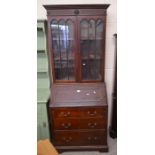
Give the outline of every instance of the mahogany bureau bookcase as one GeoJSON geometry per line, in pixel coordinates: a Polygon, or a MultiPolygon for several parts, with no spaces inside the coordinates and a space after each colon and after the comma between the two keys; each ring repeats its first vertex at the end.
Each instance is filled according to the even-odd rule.
{"type": "Polygon", "coordinates": [[[51,140],[54,145],[59,152],[73,150],[89,150],[108,151],[107,138],[107,130],[108,110],[106,89],[104,81],[105,50],[106,15],[109,4],[103,4],[99,5],[44,5],[47,12],[48,24],[48,42],[50,66],[51,80],[52,81],[51,94],[48,108],[51,140]]]}

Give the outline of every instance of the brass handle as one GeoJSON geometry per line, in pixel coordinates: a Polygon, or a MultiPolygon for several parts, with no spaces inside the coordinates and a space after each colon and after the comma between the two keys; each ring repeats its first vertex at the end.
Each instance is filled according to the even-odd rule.
{"type": "Polygon", "coordinates": [[[98,137],[88,137],[88,140],[98,140],[98,137]]]}
{"type": "Polygon", "coordinates": [[[88,126],[92,128],[96,127],[97,125],[97,123],[88,123],[88,126]]]}
{"type": "Polygon", "coordinates": [[[64,137],[63,140],[68,143],[69,142],[72,140],[72,137],[67,137],[69,138],[64,137]]]}
{"type": "Polygon", "coordinates": [[[66,117],[70,115],[70,112],[65,112],[67,113],[62,112],[63,116],[66,117]]]}
{"type": "Polygon", "coordinates": [[[91,116],[93,116],[97,114],[97,112],[95,111],[91,113],[90,111],[86,112],[91,116]]]}
{"type": "Polygon", "coordinates": [[[61,123],[62,127],[66,128],[66,129],[70,127],[71,125],[71,123],[66,123],[68,124],[62,123],[62,125],[61,123]]]}

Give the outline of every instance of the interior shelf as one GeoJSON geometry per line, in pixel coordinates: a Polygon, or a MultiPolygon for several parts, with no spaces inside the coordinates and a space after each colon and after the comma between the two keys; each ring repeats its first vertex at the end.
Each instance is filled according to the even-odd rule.
{"type": "Polygon", "coordinates": [[[72,48],[62,49],[62,48],[61,46],[59,50],[59,48],[55,48],[53,49],[54,53],[56,53],[60,51],[61,51],[62,54],[66,54],[66,52],[70,54],[71,53],[73,53],[74,49],[72,48]]]}
{"type": "Polygon", "coordinates": [[[91,40],[92,41],[103,40],[103,38],[85,38],[84,37],[80,38],[81,40],[86,41],[90,41],[91,40]]]}
{"type": "Polygon", "coordinates": [[[37,56],[39,59],[44,58],[46,57],[47,60],[47,55],[46,51],[44,50],[37,50],[37,56]]]}
{"type": "Polygon", "coordinates": [[[46,53],[46,50],[42,49],[37,49],[37,53],[40,54],[46,53]]]}
{"type": "Polygon", "coordinates": [[[66,64],[64,67],[62,64],[62,67],[59,63],[59,65],[55,65],[55,69],[62,69],[60,68],[65,69],[69,68],[67,69],[73,69],[75,67],[73,66],[68,66],[67,68],[66,64]]]}
{"type": "Polygon", "coordinates": [[[43,31],[43,28],[41,27],[37,27],[37,31],[43,31]]]}
{"type": "Polygon", "coordinates": [[[48,72],[46,71],[40,71],[42,72],[38,71],[37,74],[37,78],[48,78],[49,76],[48,72]]]}
{"type": "MultiPolygon", "coordinates": [[[[72,57],[68,57],[68,59],[65,57],[61,57],[61,61],[68,61],[66,60],[70,61],[74,61],[74,58],[72,57]]],[[[55,57],[54,59],[55,61],[59,61],[60,59],[60,57],[55,57]]]]}
{"type": "Polygon", "coordinates": [[[65,41],[67,40],[68,41],[73,41],[75,39],[60,39],[54,38],[51,40],[56,41],[60,41],[58,40],[65,41]]]}
{"type": "MultiPolygon", "coordinates": [[[[94,54],[90,54],[88,58],[88,55],[84,56],[81,55],[81,59],[88,59],[89,58],[90,59],[102,59],[101,56],[97,55],[96,54],[96,58],[95,57],[95,55],[94,54]]],[[[66,60],[70,61],[74,61],[74,57],[68,57],[68,60],[66,56],[62,56],[61,59],[61,61],[68,61],[66,60]]],[[[60,57],[54,57],[55,62],[56,61],[60,61],[60,57]]],[[[95,52],[91,52],[89,53],[93,53],[95,52]]],[[[86,53],[85,51],[84,53],[86,53]]]]}
{"type": "Polygon", "coordinates": [[[89,57],[85,57],[80,59],[87,61],[88,60],[95,61],[102,60],[102,58],[101,57],[91,58],[90,57],[88,58],[89,57]]]}

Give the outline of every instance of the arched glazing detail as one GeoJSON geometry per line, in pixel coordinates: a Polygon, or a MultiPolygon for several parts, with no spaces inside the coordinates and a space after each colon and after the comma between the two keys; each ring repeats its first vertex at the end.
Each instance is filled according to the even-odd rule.
{"type": "Polygon", "coordinates": [[[80,33],[81,31],[81,37],[84,39],[88,39],[89,35],[88,31],[89,27],[89,23],[88,20],[84,19],[86,20],[82,20],[80,24],[80,31],[81,29],[80,33]]]}
{"type": "Polygon", "coordinates": [[[75,72],[75,67],[74,52],[74,38],[73,40],[74,36],[74,26],[72,21],[71,20],[67,20],[66,24],[66,28],[68,28],[66,31],[67,40],[66,44],[67,48],[66,55],[67,53],[67,61],[68,59],[67,63],[68,61],[67,65],[68,71],[67,69],[68,73],[67,71],[68,76],[68,80],[73,80],[75,79],[74,74],[75,76],[74,70],[75,72]]]}
{"type": "Polygon", "coordinates": [[[56,20],[52,20],[51,23],[51,32],[52,42],[52,46],[54,53],[54,66],[55,76],[56,80],[75,80],[75,76],[74,69],[75,71],[74,58],[73,44],[74,40],[74,25],[72,21],[73,20],[64,20],[62,19],[58,21],[56,20]]]}
{"type": "Polygon", "coordinates": [[[80,47],[82,62],[82,80],[101,80],[102,78],[102,72],[103,56],[102,57],[103,53],[103,20],[99,19],[96,20],[92,19],[88,20],[86,19],[82,19],[80,23],[80,47]]]}
{"type": "Polygon", "coordinates": [[[103,20],[99,19],[96,21],[96,59],[98,60],[96,64],[96,72],[99,73],[100,77],[97,78],[101,78],[101,75],[103,68],[102,69],[103,64],[102,66],[103,62],[103,56],[102,58],[103,52],[103,39],[104,33],[103,35],[104,31],[103,33],[104,25],[103,20]]]}

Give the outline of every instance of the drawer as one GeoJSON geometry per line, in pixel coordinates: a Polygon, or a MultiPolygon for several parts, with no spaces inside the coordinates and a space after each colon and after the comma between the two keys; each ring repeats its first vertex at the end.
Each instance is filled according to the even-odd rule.
{"type": "Polygon", "coordinates": [[[83,117],[105,117],[107,114],[107,107],[102,107],[104,108],[84,108],[80,111],[80,115],[83,117]]]}
{"type": "Polygon", "coordinates": [[[57,118],[55,119],[54,120],[54,129],[57,130],[62,130],[77,129],[78,127],[78,119],[68,118],[57,118]]]}
{"type": "Polygon", "coordinates": [[[70,108],[62,109],[64,108],[60,109],[55,109],[54,112],[54,117],[56,118],[63,117],[67,118],[65,117],[75,117],[79,116],[78,111],[77,112],[76,108],[70,108]]]}
{"type": "Polygon", "coordinates": [[[106,131],[104,130],[99,130],[101,131],[95,130],[91,131],[89,131],[79,132],[79,137],[81,137],[83,144],[84,145],[105,145],[107,144],[107,140],[106,131]]]}
{"type": "Polygon", "coordinates": [[[106,129],[106,125],[107,123],[106,119],[102,118],[90,118],[86,119],[79,119],[79,121],[78,125],[79,129],[106,129]]]}
{"type": "Polygon", "coordinates": [[[105,129],[106,127],[107,122],[106,119],[102,118],[85,118],[87,119],[80,118],[82,119],[76,118],[78,119],[74,118],[58,118],[54,119],[54,129],[57,130],[62,130],[77,129],[105,129]]]}
{"type": "Polygon", "coordinates": [[[67,118],[65,117],[105,117],[107,114],[107,107],[105,106],[106,107],[99,108],[95,107],[89,108],[66,108],[54,109],[54,117],[56,118],[63,117],[67,118]]]}
{"type": "Polygon", "coordinates": [[[73,145],[77,145],[81,143],[81,140],[79,136],[77,131],[55,131],[54,134],[54,144],[57,145],[65,145],[63,146],[71,145],[69,146],[73,145]]]}
{"type": "Polygon", "coordinates": [[[66,146],[68,145],[73,146],[76,145],[74,146],[86,145],[84,146],[91,145],[106,145],[107,143],[106,132],[102,130],[97,130],[89,131],[91,130],[84,131],[80,131],[76,130],[78,131],[55,131],[54,134],[54,144],[56,145],[66,146]]]}

